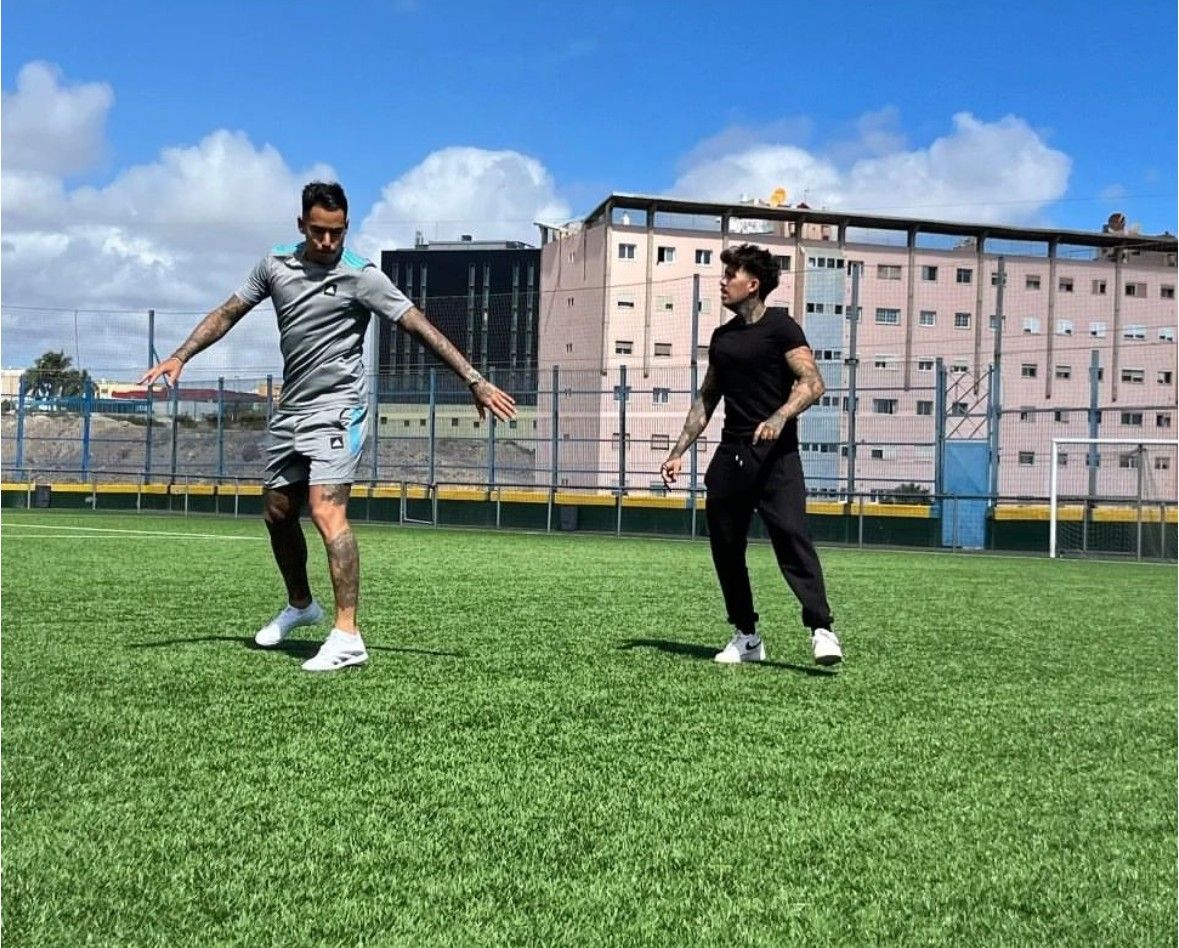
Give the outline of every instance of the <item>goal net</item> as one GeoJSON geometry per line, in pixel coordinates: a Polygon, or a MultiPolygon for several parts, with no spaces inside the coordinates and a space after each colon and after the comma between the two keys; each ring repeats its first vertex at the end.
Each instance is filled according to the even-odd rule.
{"type": "Polygon", "coordinates": [[[1050,556],[1123,556],[1136,559],[1177,560],[1176,534],[1179,463],[1179,440],[1146,439],[1077,439],[1053,439],[1050,498],[1050,556]]]}

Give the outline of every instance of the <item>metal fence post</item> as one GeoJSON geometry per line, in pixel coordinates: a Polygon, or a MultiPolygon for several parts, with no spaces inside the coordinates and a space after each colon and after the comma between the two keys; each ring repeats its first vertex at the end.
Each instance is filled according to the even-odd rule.
{"type": "Polygon", "coordinates": [[[859,360],[858,355],[859,293],[862,264],[857,262],[852,265],[851,301],[848,316],[850,321],[849,332],[849,353],[845,362],[848,372],[847,409],[848,417],[848,439],[847,492],[849,500],[854,497],[857,489],[856,478],[857,456],[857,410],[858,394],[857,385],[859,360]]]}
{"type": "Polygon", "coordinates": [[[550,485],[546,528],[546,532],[552,532],[552,516],[559,476],[559,463],[558,459],[560,411],[559,406],[559,365],[553,364],[551,375],[551,432],[550,485]]]}
{"type": "Polygon", "coordinates": [[[217,415],[217,432],[218,454],[217,474],[219,482],[224,475],[224,377],[218,377],[217,415]]]}
{"type": "Polygon", "coordinates": [[[178,455],[179,401],[179,383],[174,383],[171,388],[171,448],[169,485],[174,484],[176,479],[178,455]]]}
{"type": "Polygon", "coordinates": [[[88,376],[83,379],[82,416],[82,478],[89,477],[91,446],[91,420],[92,398],[92,383],[88,376]]]}
{"type": "MultiPolygon", "coordinates": [[[[1099,452],[1097,444],[1090,440],[1087,458],[1088,466],[1086,502],[1082,506],[1082,551],[1087,553],[1090,524],[1094,499],[1097,495],[1099,452]]],[[[1089,373],[1090,395],[1088,417],[1088,438],[1093,439],[1099,438],[1099,387],[1100,357],[1099,350],[1093,349],[1091,353],[1089,373]]]]}
{"type": "Polygon", "coordinates": [[[435,482],[436,472],[436,451],[437,393],[436,386],[437,382],[436,369],[431,366],[428,376],[428,483],[432,491],[435,482]]]}
{"type": "MultiPolygon", "coordinates": [[[[691,405],[698,398],[699,384],[699,364],[698,357],[699,339],[700,275],[694,273],[692,287],[692,311],[690,369],[691,405]]],[[[698,439],[691,445],[689,476],[689,492],[690,536],[695,539],[697,532],[698,449],[698,439]]]]}
{"type": "MultiPolygon", "coordinates": [[[[154,408],[154,385],[149,383],[146,387],[147,416],[145,430],[144,473],[145,483],[150,483],[152,467],[154,408]]],[[[154,353],[154,338],[155,316],[154,308],[148,310],[148,367],[152,366],[155,362],[154,353]]]]}
{"type": "MultiPolygon", "coordinates": [[[[992,508],[998,505],[1000,474],[1000,443],[1002,408],[1002,350],[1004,319],[1004,294],[1006,281],[1005,258],[1001,255],[998,259],[994,340],[992,364],[988,381],[988,403],[987,408],[989,459],[989,490],[992,508]]],[[[1051,373],[1052,367],[1048,366],[1046,371],[1051,373]]],[[[1047,327],[1050,334],[1053,327],[1047,327]]]]}
{"type": "Polygon", "coordinates": [[[935,502],[944,517],[944,508],[941,504],[944,487],[944,457],[946,433],[946,393],[947,377],[944,360],[940,356],[935,359],[935,404],[934,409],[935,431],[934,460],[935,466],[934,490],[935,502]]]}
{"type": "Polygon", "coordinates": [[[15,468],[18,478],[24,479],[24,446],[25,406],[27,389],[26,376],[23,372],[19,380],[16,424],[17,422],[15,453],[15,468]]]}
{"type": "MultiPolygon", "coordinates": [[[[494,414],[488,409],[487,414],[488,427],[487,440],[487,481],[489,489],[496,484],[496,426],[497,420],[494,414]]],[[[488,372],[488,379],[491,384],[495,385],[495,369],[493,365],[488,372]]]]}
{"type": "Polygon", "coordinates": [[[618,488],[616,510],[616,535],[621,535],[622,507],[622,502],[626,487],[627,468],[626,463],[627,433],[627,403],[629,392],[627,384],[627,367],[625,363],[619,366],[619,376],[620,382],[618,391],[619,413],[619,445],[618,488]]]}

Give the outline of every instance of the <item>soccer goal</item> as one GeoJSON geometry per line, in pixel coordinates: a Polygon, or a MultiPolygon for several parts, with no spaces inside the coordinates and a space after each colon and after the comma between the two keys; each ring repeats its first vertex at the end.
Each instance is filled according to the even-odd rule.
{"type": "Polygon", "coordinates": [[[1179,439],[1147,439],[1053,438],[1050,496],[1050,556],[1123,556],[1136,559],[1176,560],[1176,515],[1179,496],[1179,439]]]}

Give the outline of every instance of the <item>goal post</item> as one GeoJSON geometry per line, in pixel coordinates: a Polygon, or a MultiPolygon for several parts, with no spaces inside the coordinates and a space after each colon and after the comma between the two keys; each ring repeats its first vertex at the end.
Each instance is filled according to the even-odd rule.
{"type": "Polygon", "coordinates": [[[1127,556],[1137,559],[1176,559],[1176,527],[1179,498],[1179,439],[1077,438],[1053,438],[1050,477],[1049,554],[1052,559],[1065,555],[1127,556]]]}

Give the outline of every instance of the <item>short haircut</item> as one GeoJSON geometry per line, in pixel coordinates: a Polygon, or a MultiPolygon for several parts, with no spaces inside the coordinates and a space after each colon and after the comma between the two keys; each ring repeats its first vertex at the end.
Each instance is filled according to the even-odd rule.
{"type": "Polygon", "coordinates": [[[337,210],[342,210],[347,218],[348,210],[348,202],[343,188],[338,182],[331,182],[313,181],[304,186],[302,193],[302,210],[303,216],[307,216],[312,207],[318,206],[330,211],[337,210]]]}
{"type": "Polygon", "coordinates": [[[726,267],[730,266],[737,270],[742,269],[759,281],[759,298],[764,301],[779,284],[780,266],[769,250],[747,243],[725,249],[721,255],[721,261],[726,267]]]}

